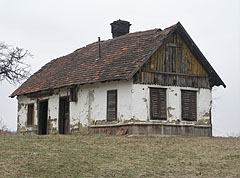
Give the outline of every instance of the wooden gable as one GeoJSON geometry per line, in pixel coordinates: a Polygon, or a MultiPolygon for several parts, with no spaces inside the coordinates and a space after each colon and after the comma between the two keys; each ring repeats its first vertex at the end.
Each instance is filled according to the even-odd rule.
{"type": "Polygon", "coordinates": [[[201,76],[208,76],[204,69],[202,67],[186,45],[183,40],[181,40],[180,36],[176,34],[172,34],[174,35],[169,36],[160,47],[150,58],[143,67],[142,69],[145,70],[164,72],[169,72],[185,74],[201,76]]]}
{"type": "Polygon", "coordinates": [[[190,50],[186,44],[177,33],[174,33],[168,37],[146,62],[135,76],[134,83],[151,84],[157,84],[167,86],[179,86],[201,88],[210,88],[208,74],[200,64],[194,55],[190,50]]]}

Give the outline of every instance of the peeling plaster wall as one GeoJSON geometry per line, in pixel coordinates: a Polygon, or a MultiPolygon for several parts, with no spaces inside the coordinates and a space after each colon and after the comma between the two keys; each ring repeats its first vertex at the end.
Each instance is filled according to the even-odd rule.
{"type": "MultiPolygon", "coordinates": [[[[78,90],[77,95],[78,99],[77,102],[70,102],[69,114],[70,118],[70,133],[79,132],[83,134],[89,134],[89,125],[100,125],[135,122],[156,122],[178,124],[210,125],[210,116],[209,112],[211,108],[212,101],[211,94],[211,90],[207,89],[201,89],[181,87],[149,85],[141,84],[133,84],[132,80],[128,81],[118,81],[81,85],[78,90]],[[150,91],[149,87],[153,87],[166,88],[167,96],[167,121],[150,121],[150,91]],[[193,122],[181,121],[181,89],[197,91],[197,121],[193,122]],[[117,121],[111,122],[106,122],[107,113],[107,91],[117,89],[117,121]]],[[[50,96],[30,98],[26,96],[18,96],[18,132],[32,132],[37,133],[38,127],[37,128],[38,121],[37,117],[38,113],[37,105],[38,101],[48,99],[48,133],[58,133],[59,98],[63,96],[68,96],[69,94],[67,88],[55,89],[53,95],[50,96]],[[34,126],[27,126],[27,104],[29,104],[34,102],[34,126]]]]}
{"type": "MultiPolygon", "coordinates": [[[[119,122],[124,122],[124,120],[131,119],[131,104],[132,102],[131,97],[131,93],[132,81],[116,81],[114,82],[98,83],[94,84],[80,85],[78,92],[78,102],[70,102],[70,108],[69,112],[70,120],[70,132],[80,132],[84,134],[88,132],[87,127],[84,127],[95,123],[98,121],[105,122],[107,114],[107,90],[118,90],[117,113],[117,117],[119,122]]],[[[38,119],[37,117],[38,113],[37,106],[38,100],[43,100],[48,99],[48,133],[58,133],[58,126],[59,104],[59,97],[70,95],[67,92],[67,87],[66,88],[54,90],[54,94],[52,96],[42,97],[36,97],[33,99],[31,99],[26,96],[19,96],[18,99],[19,106],[20,108],[18,112],[18,132],[34,131],[33,130],[37,133],[37,129],[38,119]],[[29,103],[34,103],[34,127],[27,127],[27,104],[31,104],[29,103]]]]}
{"type": "Polygon", "coordinates": [[[63,96],[67,96],[67,90],[68,89],[64,88],[63,89],[59,89],[55,90],[53,95],[52,96],[38,97],[33,97],[31,98],[24,95],[18,96],[18,108],[17,129],[19,133],[30,132],[37,133],[38,129],[38,101],[44,100],[48,99],[48,132],[51,133],[57,133],[58,131],[58,115],[59,109],[58,111],[59,103],[59,97],[63,96]],[[27,120],[28,104],[31,104],[34,103],[34,125],[32,126],[27,126],[27,120]]]}
{"type": "MultiPolygon", "coordinates": [[[[55,94],[51,96],[50,96],[44,99],[48,99],[48,132],[51,133],[57,133],[58,127],[58,115],[59,109],[58,111],[59,103],[59,95],[55,94]]],[[[66,93],[63,91],[59,93],[62,93],[61,94],[66,93]]]]}
{"type": "Polygon", "coordinates": [[[17,128],[18,132],[23,132],[27,131],[32,132],[37,131],[37,107],[36,100],[33,100],[29,98],[26,98],[28,97],[23,95],[18,97],[18,109],[17,124],[17,128]],[[33,103],[34,105],[34,125],[32,126],[27,126],[27,116],[28,104],[32,104],[33,103]]]}
{"type": "Polygon", "coordinates": [[[70,121],[72,129],[77,130],[79,123],[83,126],[88,126],[97,122],[101,121],[102,123],[106,121],[107,113],[107,90],[113,90],[117,89],[117,117],[120,122],[124,122],[124,120],[131,118],[132,114],[131,115],[132,107],[131,105],[132,101],[131,93],[132,81],[113,81],[115,82],[97,83],[95,84],[81,85],[78,91],[78,102],[70,102],[70,121]]]}
{"type": "Polygon", "coordinates": [[[167,104],[167,121],[160,121],[163,122],[170,122],[180,124],[178,123],[187,124],[193,124],[206,125],[210,124],[210,116],[209,112],[212,106],[212,99],[211,90],[209,89],[199,89],[186,87],[166,86],[149,85],[141,84],[133,84],[132,91],[132,102],[133,100],[132,108],[133,106],[132,113],[132,117],[138,120],[143,121],[150,120],[150,91],[149,87],[162,88],[166,88],[167,104]],[[197,120],[199,121],[191,122],[181,121],[181,90],[188,90],[197,91],[197,120]]]}

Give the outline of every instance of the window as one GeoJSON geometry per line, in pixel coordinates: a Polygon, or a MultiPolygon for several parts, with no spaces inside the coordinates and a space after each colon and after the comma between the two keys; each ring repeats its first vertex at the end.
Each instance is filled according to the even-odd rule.
{"type": "Polygon", "coordinates": [[[196,121],[197,119],[197,103],[196,99],[197,101],[196,91],[194,91],[182,90],[181,93],[182,112],[182,120],[189,121],[196,121]]]}
{"type": "Polygon", "coordinates": [[[166,53],[165,68],[165,72],[176,72],[181,73],[182,71],[182,47],[179,45],[177,45],[173,43],[169,43],[167,44],[166,53]]]}
{"type": "Polygon", "coordinates": [[[30,126],[34,125],[34,104],[28,104],[28,108],[27,119],[27,125],[30,126]]]}
{"type": "Polygon", "coordinates": [[[117,90],[111,90],[107,91],[107,121],[116,121],[117,119],[117,90]]]}
{"type": "Polygon", "coordinates": [[[158,88],[150,88],[150,116],[151,120],[165,120],[167,119],[166,104],[166,89],[158,88]]]}
{"type": "Polygon", "coordinates": [[[69,101],[72,102],[77,102],[78,97],[77,94],[78,89],[76,86],[72,88],[70,88],[70,94],[69,101]]]}

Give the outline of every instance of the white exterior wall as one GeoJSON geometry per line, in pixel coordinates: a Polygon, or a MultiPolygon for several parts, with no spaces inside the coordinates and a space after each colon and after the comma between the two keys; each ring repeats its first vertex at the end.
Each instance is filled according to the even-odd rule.
{"type": "MultiPolygon", "coordinates": [[[[212,106],[212,99],[211,90],[209,89],[205,89],[201,88],[201,89],[187,87],[165,86],[150,85],[140,84],[133,84],[132,90],[133,92],[132,99],[133,103],[132,104],[133,108],[132,115],[133,113],[133,118],[143,121],[150,120],[150,87],[159,88],[166,88],[167,106],[167,121],[160,121],[163,122],[170,122],[178,120],[182,122],[181,123],[185,124],[187,122],[181,121],[181,90],[188,90],[197,91],[197,118],[198,122],[200,120],[205,121],[210,119],[210,115],[209,112],[212,106]]],[[[187,123],[189,124],[189,120],[187,123]]]]}
{"type": "MultiPolygon", "coordinates": [[[[210,89],[200,89],[183,87],[165,86],[134,84],[131,79],[130,81],[119,81],[100,83],[82,85],[80,86],[77,94],[78,100],[77,102],[70,102],[70,131],[75,130],[81,130],[80,128],[94,124],[104,124],[107,118],[107,91],[117,89],[117,115],[118,121],[112,123],[136,122],[140,121],[153,122],[159,122],[150,120],[150,87],[161,88],[166,88],[167,96],[167,121],[158,121],[161,122],[184,124],[194,124],[205,125],[210,124],[210,117],[209,112],[211,108],[212,101],[210,89]],[[197,117],[198,121],[193,122],[181,121],[181,89],[197,91],[197,117]],[[203,122],[198,123],[199,121],[203,122]]],[[[33,130],[37,131],[37,126],[38,122],[37,115],[37,101],[48,99],[48,129],[49,133],[58,133],[58,127],[59,103],[59,97],[65,96],[69,95],[67,88],[55,90],[53,96],[35,98],[31,99],[26,96],[19,96],[18,99],[19,106],[18,115],[18,131],[29,131],[33,130]],[[27,127],[27,104],[29,104],[34,102],[34,127],[27,127]]]]}
{"type": "Polygon", "coordinates": [[[132,81],[114,81],[116,82],[111,82],[91,84],[85,85],[80,86],[78,93],[78,102],[70,102],[70,116],[71,124],[77,127],[77,124],[80,123],[84,126],[86,126],[97,121],[106,121],[107,117],[107,90],[113,90],[117,89],[117,118],[122,121],[126,119],[130,119],[132,115],[132,99],[131,94],[132,81]]]}
{"type": "MultiPolygon", "coordinates": [[[[132,101],[131,94],[132,81],[117,81],[115,82],[111,82],[91,84],[83,85],[79,87],[78,94],[78,102],[70,102],[70,106],[69,110],[70,116],[70,130],[79,128],[79,126],[87,126],[98,121],[106,121],[107,113],[107,90],[113,90],[117,89],[117,99],[118,97],[117,106],[117,118],[123,122],[126,119],[130,119],[132,110],[131,105],[132,101]]],[[[23,95],[18,97],[19,110],[18,113],[18,131],[26,131],[37,130],[38,119],[37,116],[38,112],[37,107],[37,100],[43,100],[48,99],[48,120],[50,121],[48,126],[48,130],[51,134],[57,132],[58,128],[59,102],[59,97],[70,95],[67,92],[67,87],[60,90],[55,90],[53,95],[46,97],[42,97],[31,99],[23,95]],[[34,127],[27,127],[27,105],[34,102],[34,127]]]]}
{"type": "Polygon", "coordinates": [[[28,127],[27,124],[27,116],[28,104],[34,104],[34,125],[37,125],[37,107],[36,100],[32,100],[26,96],[23,95],[18,97],[18,110],[17,123],[18,121],[17,126],[18,130],[22,130],[26,131],[24,130],[30,131],[34,128],[32,127],[28,127]]]}
{"type": "Polygon", "coordinates": [[[38,119],[38,107],[37,105],[38,101],[44,100],[48,99],[48,118],[50,125],[48,126],[50,132],[54,132],[53,130],[57,131],[58,123],[58,115],[59,109],[58,111],[59,103],[59,97],[63,96],[67,96],[67,90],[66,88],[64,89],[60,89],[56,90],[52,96],[41,97],[35,98],[34,99],[26,96],[24,95],[19,96],[18,99],[18,131],[22,132],[27,131],[37,131],[38,119]],[[33,103],[34,105],[34,125],[32,126],[27,126],[27,120],[28,104],[32,104],[33,103]]]}

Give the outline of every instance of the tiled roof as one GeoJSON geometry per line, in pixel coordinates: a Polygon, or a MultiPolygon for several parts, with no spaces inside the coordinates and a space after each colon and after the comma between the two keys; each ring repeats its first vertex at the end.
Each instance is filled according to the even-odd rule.
{"type": "Polygon", "coordinates": [[[132,73],[157,46],[170,30],[162,31],[159,29],[155,29],[146,31],[131,33],[112,39],[105,41],[101,41],[100,46],[101,56],[99,59],[98,50],[98,42],[95,42],[77,50],[65,56],[53,60],[46,64],[38,71],[34,74],[16,90],[12,93],[11,97],[24,94],[30,93],[67,86],[78,84],[95,83],[93,82],[116,80],[129,79],[129,77],[132,73]]]}
{"type": "Polygon", "coordinates": [[[99,58],[98,52],[99,50],[98,46],[99,46],[98,42],[95,42],[77,50],[65,56],[53,60],[45,65],[12,93],[10,97],[14,97],[14,96],[52,89],[79,84],[95,83],[96,82],[116,80],[130,80],[136,72],[161,44],[163,40],[179,26],[183,28],[180,23],[177,24],[169,27],[162,31],[161,29],[155,29],[146,31],[131,33],[105,41],[101,41],[100,44],[101,57],[99,58]]]}

